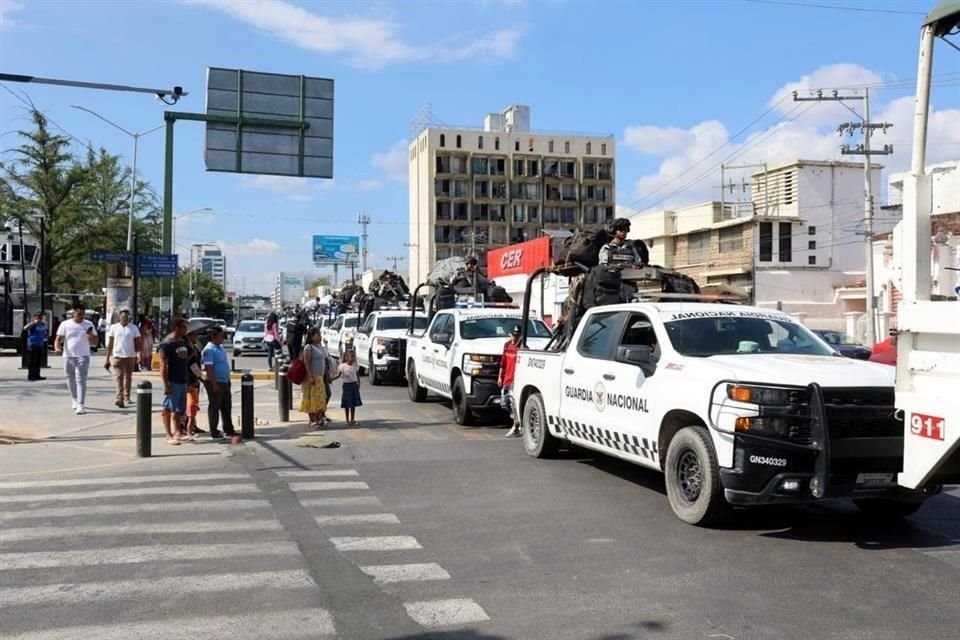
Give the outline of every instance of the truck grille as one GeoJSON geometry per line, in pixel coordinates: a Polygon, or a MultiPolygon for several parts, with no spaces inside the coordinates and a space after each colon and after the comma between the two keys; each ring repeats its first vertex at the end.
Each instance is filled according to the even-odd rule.
{"type": "Polygon", "coordinates": [[[831,439],[881,437],[903,437],[903,421],[894,417],[894,388],[822,388],[824,410],[831,439]]]}
{"type": "Polygon", "coordinates": [[[385,355],[394,357],[399,359],[401,356],[401,341],[397,340],[391,340],[386,342],[385,349],[385,355]]]}

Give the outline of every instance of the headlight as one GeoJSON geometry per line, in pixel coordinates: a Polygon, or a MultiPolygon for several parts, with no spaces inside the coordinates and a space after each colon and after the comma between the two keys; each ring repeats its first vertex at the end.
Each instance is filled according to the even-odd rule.
{"type": "Polygon", "coordinates": [[[388,338],[375,338],[375,345],[379,347],[379,346],[386,347],[397,341],[396,339],[388,338]]]}
{"type": "Polygon", "coordinates": [[[486,364],[495,364],[499,362],[500,356],[496,355],[478,354],[473,354],[469,353],[463,355],[464,365],[465,367],[468,363],[481,365],[486,364]]]}
{"type": "Polygon", "coordinates": [[[727,395],[729,399],[739,402],[761,405],[783,406],[790,403],[790,390],[781,388],[750,386],[728,384],[727,389],[727,395]]]}
{"type": "Polygon", "coordinates": [[[735,419],[735,431],[742,433],[747,433],[765,436],[788,438],[792,437],[797,429],[796,426],[791,426],[790,421],[786,418],[772,417],[762,417],[755,416],[751,417],[740,417],[735,419]]]}

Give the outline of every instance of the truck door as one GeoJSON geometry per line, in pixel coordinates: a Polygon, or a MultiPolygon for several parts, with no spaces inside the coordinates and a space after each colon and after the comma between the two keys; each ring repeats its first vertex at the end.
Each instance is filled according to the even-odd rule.
{"type": "Polygon", "coordinates": [[[358,329],[355,335],[354,343],[358,361],[362,366],[369,370],[371,364],[368,357],[372,338],[373,330],[376,320],[376,314],[370,314],[362,325],[358,329]]]}
{"type": "Polygon", "coordinates": [[[429,334],[429,341],[422,341],[423,354],[422,358],[426,365],[424,376],[430,378],[424,381],[425,385],[440,393],[449,394],[449,371],[447,367],[448,352],[454,337],[454,320],[452,315],[448,313],[438,315],[429,334]]]}
{"type": "Polygon", "coordinates": [[[627,313],[622,311],[591,313],[582,322],[582,329],[576,342],[568,348],[562,365],[559,416],[554,416],[570,439],[594,448],[608,448],[604,432],[607,427],[607,386],[614,382],[619,372],[612,367],[618,343],[622,335],[627,313]],[[613,380],[603,379],[612,374],[613,380]]]}

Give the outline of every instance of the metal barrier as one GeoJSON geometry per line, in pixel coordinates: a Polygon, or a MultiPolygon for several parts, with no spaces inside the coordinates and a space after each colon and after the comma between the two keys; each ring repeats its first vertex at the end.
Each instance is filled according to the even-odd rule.
{"type": "Polygon", "coordinates": [[[289,422],[289,418],[292,393],[292,386],[286,375],[289,367],[285,365],[280,368],[279,377],[280,377],[278,398],[279,408],[279,416],[281,422],[289,422]]]}
{"type": "Polygon", "coordinates": [[[137,388],[136,427],[136,457],[151,457],[152,433],[152,385],[150,381],[145,380],[138,383],[137,388]]]}
{"type": "Polygon", "coordinates": [[[254,438],[254,377],[248,372],[241,375],[241,432],[242,438],[246,440],[254,438]]]}

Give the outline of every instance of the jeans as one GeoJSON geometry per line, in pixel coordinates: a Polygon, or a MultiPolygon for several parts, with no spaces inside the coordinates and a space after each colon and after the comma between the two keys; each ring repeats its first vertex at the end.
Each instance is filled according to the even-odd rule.
{"type": "Polygon", "coordinates": [[[45,346],[28,347],[28,380],[35,380],[40,378],[42,358],[45,346]]]}
{"type": "Polygon", "coordinates": [[[267,349],[267,359],[268,369],[272,370],[274,361],[275,353],[277,349],[277,345],[276,341],[264,341],[267,349]]]}
{"type": "Polygon", "coordinates": [[[225,382],[218,382],[219,393],[214,392],[212,383],[209,381],[204,381],[208,398],[208,418],[210,435],[214,435],[217,432],[221,416],[223,420],[223,430],[226,434],[231,435],[235,434],[235,430],[232,420],[231,408],[232,402],[232,395],[229,381],[225,382]]]}
{"type": "Polygon", "coordinates": [[[82,357],[68,357],[64,356],[64,368],[68,386],[73,401],[77,404],[82,406],[85,404],[86,386],[90,360],[90,356],[82,357]]]}
{"type": "Polygon", "coordinates": [[[116,398],[117,402],[130,402],[131,396],[132,374],[137,358],[131,357],[117,358],[115,357],[110,360],[116,387],[116,398]]]}
{"type": "Polygon", "coordinates": [[[513,395],[513,384],[505,385],[501,388],[501,407],[509,413],[511,417],[515,422],[519,422],[519,417],[516,412],[516,408],[513,395]]]}

